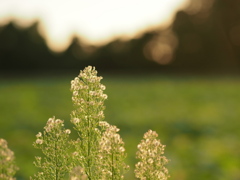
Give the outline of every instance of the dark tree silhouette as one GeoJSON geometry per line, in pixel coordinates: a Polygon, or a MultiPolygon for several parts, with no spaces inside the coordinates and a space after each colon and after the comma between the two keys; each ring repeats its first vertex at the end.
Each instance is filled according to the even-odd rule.
{"type": "MultiPolygon", "coordinates": [[[[172,65],[180,69],[204,72],[208,71],[231,72],[238,72],[240,67],[239,45],[240,39],[238,34],[240,33],[240,2],[231,0],[230,1],[220,0],[216,0],[211,7],[205,7],[203,3],[207,3],[207,0],[201,0],[203,5],[201,10],[193,14],[189,14],[188,11],[177,12],[175,20],[172,26],[175,33],[178,38],[178,47],[176,51],[176,59],[172,65]]],[[[199,1],[192,1],[192,3],[199,3],[199,1]]]]}
{"type": "Polygon", "coordinates": [[[140,37],[125,41],[118,39],[100,47],[89,46],[85,44],[78,38],[74,37],[71,44],[64,52],[56,54],[49,50],[44,39],[38,32],[38,22],[27,28],[19,28],[14,23],[10,23],[4,27],[0,27],[0,71],[45,71],[62,70],[66,71],[83,69],[85,66],[90,65],[96,66],[100,71],[139,71],[144,72],[148,71],[169,72],[167,71],[182,72],[239,72],[240,66],[240,1],[230,0],[198,0],[200,1],[191,0],[192,4],[188,9],[178,12],[172,25],[167,29],[157,29],[151,32],[147,32],[140,37]],[[202,7],[197,10],[191,7],[202,7]]]}
{"type": "Polygon", "coordinates": [[[33,24],[31,27],[27,28],[21,29],[17,27],[12,23],[10,23],[4,27],[1,27],[0,36],[0,68],[6,70],[30,70],[28,69],[35,70],[47,66],[46,62],[49,62],[49,58],[51,55],[45,42],[43,38],[39,34],[37,29],[38,23],[33,24]]]}

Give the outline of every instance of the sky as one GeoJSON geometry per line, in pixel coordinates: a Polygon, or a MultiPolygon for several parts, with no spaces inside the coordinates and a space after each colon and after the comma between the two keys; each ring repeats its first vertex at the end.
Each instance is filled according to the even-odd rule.
{"type": "Polygon", "coordinates": [[[83,42],[95,45],[102,45],[116,38],[131,38],[144,32],[149,29],[162,28],[169,26],[173,20],[175,14],[177,10],[184,9],[188,6],[189,0],[0,0],[0,25],[4,25],[13,19],[20,26],[24,27],[28,26],[35,21],[39,19],[39,31],[46,39],[48,46],[54,51],[63,51],[71,42],[73,35],[79,36],[83,42]]]}

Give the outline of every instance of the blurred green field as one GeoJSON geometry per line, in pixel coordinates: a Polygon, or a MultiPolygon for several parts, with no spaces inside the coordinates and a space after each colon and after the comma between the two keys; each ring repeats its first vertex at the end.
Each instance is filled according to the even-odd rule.
{"type": "MultiPolygon", "coordinates": [[[[166,146],[166,156],[171,160],[168,166],[172,180],[200,180],[204,179],[215,180],[236,180],[240,179],[240,140],[239,142],[240,133],[239,129],[240,125],[240,79],[228,77],[181,77],[153,75],[140,76],[132,75],[125,76],[106,74],[102,82],[107,87],[106,92],[108,96],[105,113],[106,119],[109,123],[117,125],[121,129],[120,133],[125,141],[128,155],[127,161],[132,165],[137,161],[134,158],[137,144],[140,142],[144,133],[149,129],[156,130],[162,142],[166,146]]],[[[42,77],[16,78],[0,79],[0,137],[7,140],[11,149],[15,152],[17,163],[20,168],[17,174],[17,179],[28,179],[36,170],[33,165],[34,156],[40,153],[31,146],[38,131],[42,131],[47,119],[53,116],[65,120],[67,127],[71,127],[69,121],[72,108],[70,86],[70,82],[75,76],[61,76],[59,77],[42,77]]],[[[133,166],[130,171],[127,175],[127,179],[133,179],[133,166]]]]}

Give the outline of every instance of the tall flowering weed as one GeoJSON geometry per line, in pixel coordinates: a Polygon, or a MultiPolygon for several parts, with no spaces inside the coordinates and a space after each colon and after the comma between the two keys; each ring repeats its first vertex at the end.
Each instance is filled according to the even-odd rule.
{"type": "Polygon", "coordinates": [[[135,166],[135,173],[136,177],[142,180],[146,180],[148,179],[155,180],[153,179],[160,180],[167,180],[169,176],[167,168],[164,165],[168,163],[169,160],[163,155],[164,151],[165,145],[162,145],[159,139],[157,139],[158,135],[155,131],[149,130],[149,131],[145,133],[143,139],[137,146],[138,150],[136,153],[136,157],[139,161],[135,166]]]}
{"type": "Polygon", "coordinates": [[[100,168],[100,178],[101,180],[110,179],[114,180],[115,179],[122,179],[124,178],[123,174],[128,171],[129,167],[129,166],[124,163],[124,159],[126,158],[125,148],[124,147],[124,143],[122,139],[118,133],[119,130],[116,126],[110,125],[106,122],[100,122],[100,126],[107,129],[106,130],[102,135],[100,142],[99,152],[100,168]]]}
{"type": "MultiPolygon", "coordinates": [[[[83,70],[81,70],[79,75],[71,82],[71,87],[73,107],[74,108],[70,115],[71,117],[70,121],[73,126],[73,130],[78,134],[76,139],[70,138],[71,130],[64,127],[64,121],[56,118],[49,118],[43,130],[36,135],[36,139],[32,146],[42,151],[42,156],[35,156],[34,165],[38,168],[38,172],[29,179],[44,180],[61,180],[65,179],[76,180],[122,180],[129,167],[124,161],[127,156],[124,142],[119,133],[120,129],[112,125],[105,121],[104,110],[105,109],[104,102],[108,97],[103,91],[107,88],[101,83],[102,77],[97,75],[96,69],[90,65],[83,70]]],[[[167,180],[169,177],[167,168],[164,166],[168,163],[168,159],[164,155],[164,150],[165,146],[161,144],[159,139],[157,139],[158,135],[155,131],[150,130],[144,134],[143,139],[137,147],[136,157],[139,161],[135,166],[135,177],[142,180],[167,180]]],[[[17,168],[14,162],[13,152],[7,148],[7,142],[0,138],[0,179],[8,179],[12,180],[17,168]]]]}
{"type": "Polygon", "coordinates": [[[44,180],[47,179],[64,179],[68,174],[72,167],[70,158],[69,153],[71,146],[69,142],[69,136],[72,130],[68,129],[64,129],[64,121],[59,119],[55,119],[55,117],[52,118],[49,118],[44,129],[43,133],[39,132],[36,136],[36,140],[33,144],[34,147],[41,150],[44,156],[43,158],[39,156],[35,157],[34,165],[40,169],[41,170],[30,179],[44,180]]]}
{"type": "Polygon", "coordinates": [[[101,137],[103,132],[99,127],[99,122],[104,119],[104,114],[103,112],[105,108],[104,103],[108,96],[102,92],[107,88],[102,84],[100,82],[102,78],[97,76],[97,72],[94,67],[90,66],[81,71],[78,77],[71,81],[71,90],[73,94],[72,98],[74,109],[71,114],[71,122],[73,123],[74,127],[78,134],[79,138],[73,143],[76,151],[74,152],[75,160],[75,165],[78,166],[83,167],[88,178],[98,180],[100,177],[100,173],[99,164],[101,164],[98,159],[99,155],[99,149],[101,137]]]}

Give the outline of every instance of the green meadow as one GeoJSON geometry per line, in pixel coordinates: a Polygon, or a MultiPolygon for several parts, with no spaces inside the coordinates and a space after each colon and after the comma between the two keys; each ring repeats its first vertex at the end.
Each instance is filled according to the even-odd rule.
{"type": "MultiPolygon", "coordinates": [[[[169,169],[172,180],[200,180],[204,179],[215,180],[235,180],[240,179],[240,130],[240,78],[236,77],[201,77],[179,76],[147,75],[120,75],[104,74],[102,82],[107,87],[105,92],[109,96],[105,103],[106,107],[105,113],[106,119],[110,124],[117,125],[120,129],[120,133],[125,143],[128,155],[127,159],[127,163],[131,165],[131,170],[127,175],[126,179],[133,179],[133,167],[136,161],[135,158],[136,147],[147,130],[151,129],[157,132],[162,143],[166,145],[165,154],[167,158],[171,160],[167,167],[169,169]]],[[[67,127],[71,128],[69,121],[72,108],[70,85],[70,81],[78,74],[71,76],[42,77],[0,78],[0,138],[5,138],[8,142],[9,148],[15,152],[17,164],[20,168],[16,175],[17,179],[28,179],[36,170],[32,163],[35,155],[39,155],[39,151],[33,148],[32,144],[36,138],[35,135],[40,131],[42,131],[48,118],[55,116],[57,118],[63,119],[67,127]]]]}

